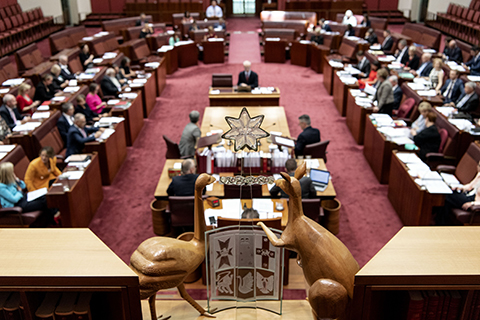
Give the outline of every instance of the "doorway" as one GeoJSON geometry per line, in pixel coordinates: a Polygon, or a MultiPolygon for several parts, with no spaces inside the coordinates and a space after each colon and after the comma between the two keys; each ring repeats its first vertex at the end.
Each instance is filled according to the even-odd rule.
{"type": "Polygon", "coordinates": [[[254,0],[232,0],[232,11],[233,15],[255,15],[256,13],[256,1],[254,0]]]}

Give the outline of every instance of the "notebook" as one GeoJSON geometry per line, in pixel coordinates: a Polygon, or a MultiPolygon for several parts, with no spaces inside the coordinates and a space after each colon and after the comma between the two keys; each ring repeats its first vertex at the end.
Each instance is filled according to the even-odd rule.
{"type": "Polygon", "coordinates": [[[314,186],[316,191],[318,191],[322,192],[327,188],[330,177],[330,172],[328,171],[317,169],[312,168],[310,172],[310,177],[314,186]]]}

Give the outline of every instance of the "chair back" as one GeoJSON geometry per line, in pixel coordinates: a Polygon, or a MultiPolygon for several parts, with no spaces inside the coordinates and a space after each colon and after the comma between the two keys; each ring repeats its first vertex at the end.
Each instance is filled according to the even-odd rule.
{"type": "Polygon", "coordinates": [[[194,196],[170,196],[169,199],[169,206],[171,217],[171,226],[175,227],[194,226],[194,196]]]}
{"type": "Polygon", "coordinates": [[[448,137],[448,133],[446,129],[442,128],[443,129],[439,129],[439,133],[441,138],[441,141],[439,149],[439,153],[443,153],[444,148],[446,144],[448,137]]]}
{"type": "Polygon", "coordinates": [[[165,135],[163,135],[163,139],[165,140],[167,146],[166,159],[180,159],[181,157],[179,148],[178,144],[174,142],[165,135]]]}
{"type": "Polygon", "coordinates": [[[405,100],[399,108],[398,110],[397,117],[400,118],[407,118],[413,109],[413,108],[415,105],[415,101],[413,98],[409,98],[405,100]]]}
{"type": "Polygon", "coordinates": [[[266,219],[237,219],[218,217],[217,220],[217,225],[219,228],[221,227],[241,225],[257,225],[258,222],[263,222],[267,227],[276,229],[281,230],[281,217],[266,219]]]}
{"type": "MultiPolygon", "coordinates": [[[[318,223],[319,223],[321,201],[320,197],[315,199],[302,199],[302,206],[304,214],[304,215],[318,223]]],[[[287,199],[287,206],[289,203],[289,199],[287,199]]]]}
{"type": "Polygon", "coordinates": [[[246,199],[261,198],[262,196],[262,186],[260,185],[245,186],[229,185],[224,185],[224,198],[235,198],[246,199]]]}
{"type": "Polygon", "coordinates": [[[212,87],[232,87],[233,85],[233,79],[232,74],[212,74],[212,87]]]}
{"type": "Polygon", "coordinates": [[[326,140],[321,142],[310,144],[305,146],[304,151],[304,156],[309,155],[313,158],[322,158],[326,164],[327,161],[327,157],[326,156],[327,152],[326,150],[330,141],[326,140]]]}

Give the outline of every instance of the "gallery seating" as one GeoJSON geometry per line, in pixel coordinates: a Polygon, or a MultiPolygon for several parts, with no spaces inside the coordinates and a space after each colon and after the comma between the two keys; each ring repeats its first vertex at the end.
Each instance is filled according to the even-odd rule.
{"type": "MultiPolygon", "coordinates": [[[[136,21],[140,19],[139,15],[134,17],[131,17],[111,20],[105,21],[102,22],[102,30],[107,31],[113,32],[117,38],[117,39],[122,40],[121,30],[131,27],[133,27],[136,25],[136,21]]],[[[148,22],[152,22],[152,18],[151,14],[146,16],[146,21],[148,22]]]]}
{"type": "Polygon", "coordinates": [[[440,47],[441,36],[441,32],[438,31],[420,24],[409,23],[405,23],[404,28],[403,26],[402,34],[407,36],[411,38],[414,43],[420,44],[425,46],[429,48],[432,48],[438,51],[440,47]]]}
{"type": "MultiPolygon", "coordinates": [[[[139,39],[140,34],[143,27],[141,26],[134,26],[136,27],[131,27],[124,29],[121,30],[121,34],[123,38],[123,41],[127,41],[132,40],[139,39]]],[[[163,34],[166,30],[166,24],[164,23],[154,23],[152,28],[154,31],[154,33],[158,33],[159,30],[161,30],[163,34]]]]}
{"type": "Polygon", "coordinates": [[[55,33],[49,36],[49,42],[52,55],[57,53],[64,49],[71,48],[78,45],[79,41],[88,35],[86,31],[85,26],[80,26],[76,27],[72,27],[55,33]]]}

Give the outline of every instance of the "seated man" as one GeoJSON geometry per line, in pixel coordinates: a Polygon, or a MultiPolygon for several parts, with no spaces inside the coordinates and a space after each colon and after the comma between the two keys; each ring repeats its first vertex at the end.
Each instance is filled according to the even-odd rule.
{"type": "Polygon", "coordinates": [[[318,21],[318,25],[322,28],[320,29],[323,30],[326,32],[332,32],[332,30],[330,26],[326,21],[324,18],[322,18],[318,21]]]}
{"type": "Polygon", "coordinates": [[[315,35],[312,36],[310,40],[312,42],[313,42],[318,45],[323,45],[324,40],[322,35],[321,34],[321,28],[317,28],[316,30],[315,28],[315,35]]]}
{"type": "Polygon", "coordinates": [[[181,139],[179,145],[180,155],[183,157],[194,157],[196,149],[196,144],[198,139],[201,135],[201,131],[198,123],[200,116],[200,112],[193,110],[195,111],[191,111],[189,115],[190,121],[185,127],[182,133],[181,139]]]}
{"type": "Polygon", "coordinates": [[[437,116],[434,112],[430,112],[426,114],[425,124],[425,128],[419,133],[414,135],[413,139],[416,146],[420,148],[419,153],[419,157],[424,161],[426,161],[426,154],[433,152],[438,152],[440,145],[441,141],[441,137],[435,124],[437,116]]]}
{"type": "Polygon", "coordinates": [[[456,41],[452,39],[451,38],[446,47],[445,45],[444,52],[444,58],[448,58],[449,61],[454,61],[459,64],[463,63],[463,57],[461,49],[457,46],[456,41]]]}
{"type": "Polygon", "coordinates": [[[99,138],[104,130],[104,128],[86,127],[86,119],[84,115],[79,113],[74,116],[74,125],[70,127],[68,132],[66,157],[67,157],[73,154],[79,154],[83,152],[84,147],[87,142],[95,141],[95,139],[99,138]]]}
{"type": "Polygon", "coordinates": [[[168,196],[193,196],[195,192],[195,184],[196,180],[199,175],[196,172],[196,165],[195,161],[191,159],[187,159],[182,162],[181,175],[172,178],[172,181],[168,187],[167,192],[168,196]]]}
{"type": "MultiPolygon", "coordinates": [[[[314,198],[316,194],[316,191],[311,179],[307,176],[303,176],[299,181],[301,186],[302,194],[302,199],[310,198],[314,198]]],[[[285,167],[288,174],[293,177],[295,173],[296,167],[297,169],[297,164],[295,159],[288,159],[285,164],[285,167]]],[[[275,185],[270,190],[270,196],[275,197],[288,198],[289,196],[279,187],[275,185]]]]}
{"type": "Polygon", "coordinates": [[[364,39],[369,42],[370,45],[372,45],[376,43],[378,43],[378,38],[373,29],[371,28],[370,28],[366,31],[364,39]]]}
{"type": "Polygon", "coordinates": [[[240,86],[251,86],[249,87],[254,88],[258,87],[258,77],[257,73],[253,72],[251,69],[251,62],[247,60],[243,62],[244,69],[245,70],[239,73],[238,81],[237,85],[240,86]]]}
{"type": "Polygon", "coordinates": [[[366,78],[368,77],[370,73],[371,67],[369,60],[365,57],[363,50],[359,50],[356,54],[356,55],[358,62],[354,67],[360,71],[362,72],[357,76],[360,78],[366,78]]]}
{"type": "Polygon", "coordinates": [[[472,57],[473,58],[463,65],[469,68],[471,76],[472,75],[480,75],[480,48],[477,46],[473,46],[471,49],[470,53],[472,57]]]}
{"type": "Polygon", "coordinates": [[[466,82],[464,90],[464,94],[459,97],[456,101],[445,104],[445,106],[453,106],[458,111],[467,113],[474,112],[479,106],[479,98],[475,91],[476,84],[473,82],[466,82]]]}
{"type": "Polygon", "coordinates": [[[407,41],[404,39],[400,39],[398,43],[398,47],[395,53],[396,61],[397,62],[405,65],[408,60],[409,56],[408,55],[408,48],[407,41]]]}
{"type": "Polygon", "coordinates": [[[141,13],[140,15],[140,19],[136,21],[136,26],[144,26],[147,22],[146,16],[145,13],[141,13]]]}
{"type": "Polygon", "coordinates": [[[389,30],[384,30],[383,34],[384,36],[384,40],[381,46],[381,50],[385,52],[387,51],[387,52],[391,50],[393,46],[394,42],[394,40],[391,35],[391,31],[389,30]]]}
{"type": "Polygon", "coordinates": [[[402,98],[403,98],[403,92],[401,88],[398,84],[398,77],[396,76],[390,76],[388,80],[391,82],[392,86],[393,93],[394,99],[394,103],[393,110],[398,110],[400,106],[402,98]]]}
{"type": "Polygon", "coordinates": [[[437,93],[442,95],[445,99],[444,103],[456,102],[458,98],[464,94],[464,86],[463,82],[459,78],[459,71],[451,69],[449,74],[449,78],[441,89],[437,93]]]}
{"type": "Polygon", "coordinates": [[[206,13],[206,17],[209,18],[219,18],[223,17],[223,12],[221,7],[217,6],[217,2],[214,0],[212,2],[211,0],[211,5],[207,8],[206,13]]]}
{"type": "Polygon", "coordinates": [[[75,75],[74,73],[70,71],[68,64],[68,57],[65,55],[60,55],[59,58],[59,65],[61,68],[61,76],[66,80],[72,80],[76,79],[75,75]]]}
{"type": "Polygon", "coordinates": [[[320,142],[320,130],[311,127],[311,121],[308,115],[305,114],[299,117],[299,125],[303,131],[298,137],[295,146],[295,154],[297,157],[304,154],[303,153],[305,146],[311,144],[315,143],[320,142]]]}
{"type": "Polygon", "coordinates": [[[64,145],[67,145],[67,142],[68,132],[70,128],[74,123],[73,118],[74,112],[75,114],[75,109],[72,103],[67,102],[67,103],[62,104],[62,113],[58,119],[57,122],[57,127],[62,139],[64,143],[64,145]]]}
{"type": "Polygon", "coordinates": [[[417,77],[429,77],[430,73],[433,68],[433,65],[431,60],[432,56],[430,53],[423,53],[421,57],[421,63],[420,67],[416,70],[410,70],[410,74],[411,73],[417,77]]]}
{"type": "Polygon", "coordinates": [[[121,92],[122,88],[121,84],[119,82],[116,78],[116,74],[115,69],[111,68],[108,68],[104,77],[101,82],[101,86],[102,92],[104,96],[111,96],[118,97],[118,94],[121,92]]]}
{"type": "Polygon", "coordinates": [[[11,94],[5,94],[3,100],[3,104],[0,108],[0,115],[4,120],[11,130],[17,125],[26,123],[30,118],[29,116],[22,116],[18,110],[16,106],[17,106],[17,101],[15,97],[11,94]]]}

